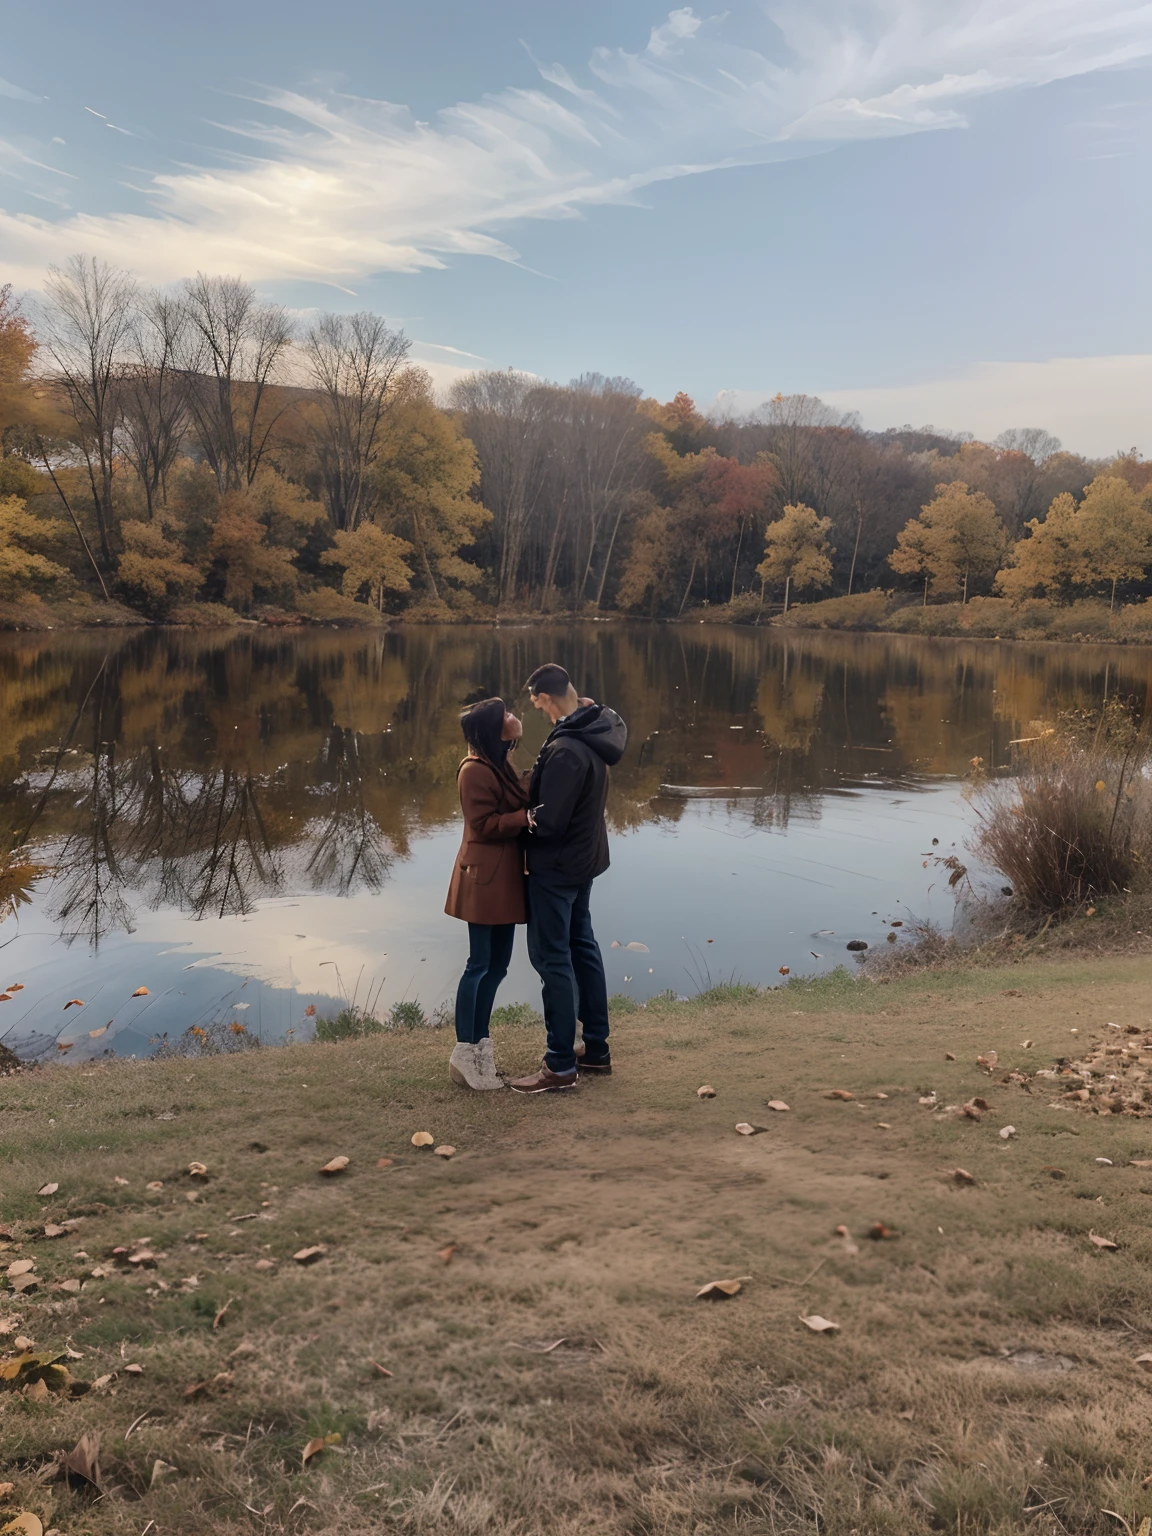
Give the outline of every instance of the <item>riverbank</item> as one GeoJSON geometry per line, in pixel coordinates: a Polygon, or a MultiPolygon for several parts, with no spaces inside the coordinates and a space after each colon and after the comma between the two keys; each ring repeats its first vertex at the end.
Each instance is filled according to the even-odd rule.
{"type": "MultiPolygon", "coordinates": [[[[1152,1118],[1079,1112],[1033,1071],[1146,1020],[1152,961],[1142,957],[923,973],[876,985],[840,974],[752,996],[722,989],[693,1003],[657,1002],[616,1019],[616,1074],[562,1099],[464,1095],[447,1081],[443,1033],[407,1032],[223,1058],[49,1069],[0,1081],[7,1262],[32,1259],[36,1287],[0,1300],[9,1358],[18,1335],[93,1386],[81,1396],[0,1394],[11,1489],[2,1511],[34,1510],[45,1526],[91,1533],[378,1532],[555,1536],[645,1532],[873,1533],[1114,1531],[1152,1514],[1146,1422],[1149,1378],[1135,1360],[1152,1349],[1152,1240],[1148,1235],[1152,1118]],[[103,1497],[40,1474],[87,1433],[99,1434],[103,1497]],[[739,1294],[714,1302],[695,1298],[706,1282],[742,1278],[739,1294]],[[935,1092],[938,1104],[988,1104],[951,1115],[920,1101],[935,1092]],[[799,1319],[820,1314],[839,1328],[818,1334],[799,1319]],[[411,1144],[422,1131],[451,1158],[411,1144]]],[[[497,1051],[507,1070],[530,1066],[541,1045],[533,1029],[503,1027],[497,1051]]]]}

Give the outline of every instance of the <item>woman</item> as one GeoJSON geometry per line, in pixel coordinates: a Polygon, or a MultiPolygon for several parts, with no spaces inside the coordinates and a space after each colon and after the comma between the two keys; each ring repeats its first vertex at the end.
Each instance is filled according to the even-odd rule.
{"type": "Polygon", "coordinates": [[[529,826],[527,776],[518,773],[509,759],[522,734],[522,723],[498,697],[472,705],[460,717],[469,752],[458,768],[458,786],[465,825],[445,907],[446,914],[468,922],[470,953],[457,993],[455,1017],[457,1040],[448,1066],[452,1080],[471,1089],[492,1090],[505,1086],[495,1067],[489,1024],[496,991],[506,975],[513,948],[515,927],[527,919],[524,865],[518,836],[529,826]]]}

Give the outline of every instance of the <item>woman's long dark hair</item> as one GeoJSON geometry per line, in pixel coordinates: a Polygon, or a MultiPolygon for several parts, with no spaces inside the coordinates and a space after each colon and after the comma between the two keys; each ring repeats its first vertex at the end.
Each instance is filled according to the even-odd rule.
{"type": "Polygon", "coordinates": [[[459,717],[465,740],[474,753],[519,789],[520,781],[508,757],[515,743],[503,740],[502,735],[506,706],[502,698],[489,698],[469,706],[459,717]]]}

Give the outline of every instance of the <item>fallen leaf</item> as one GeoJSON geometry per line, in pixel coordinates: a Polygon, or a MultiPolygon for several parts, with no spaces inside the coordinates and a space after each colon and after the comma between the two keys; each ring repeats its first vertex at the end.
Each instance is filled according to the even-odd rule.
{"type": "Polygon", "coordinates": [[[785,1101],[779,1099],[775,1099],[767,1102],[767,1107],[774,1112],[790,1112],[790,1108],[785,1101]]]}
{"type": "Polygon", "coordinates": [[[149,989],[145,986],[141,986],[131,993],[132,998],[136,998],[149,995],[149,989]]]}
{"type": "Polygon", "coordinates": [[[976,1064],[982,1067],[990,1073],[995,1067],[998,1060],[998,1054],[994,1049],[980,1055],[976,1059],[976,1064]]]}
{"type": "Polygon", "coordinates": [[[393,1378],[393,1373],[378,1362],[373,1359],[369,1361],[381,1378],[393,1378]]]}
{"type": "Polygon", "coordinates": [[[695,1294],[695,1299],[703,1299],[718,1300],[733,1297],[742,1290],[742,1282],[752,1277],[745,1276],[740,1278],[719,1280],[710,1282],[699,1289],[695,1294]]]}
{"type": "Polygon", "coordinates": [[[377,1160],[376,1166],[379,1170],[393,1166],[394,1160],[386,1157],[383,1157],[377,1160]]]}
{"type": "Polygon", "coordinates": [[[708,1099],[716,1097],[716,1090],[710,1085],[706,1084],[700,1086],[697,1090],[697,1097],[701,1099],[708,1099]]]}
{"type": "Polygon", "coordinates": [[[65,1052],[70,1050],[74,1047],[75,1041],[68,1041],[66,1042],[58,1041],[56,1045],[57,1052],[65,1052]]]}
{"type": "Polygon", "coordinates": [[[999,1129],[999,1138],[1006,1141],[1016,1137],[1018,1133],[1016,1129],[1012,1124],[999,1129]]]}
{"type": "Polygon", "coordinates": [[[1097,1164],[1111,1167],[1115,1165],[1111,1159],[1104,1157],[1098,1157],[1094,1159],[1097,1164]]]}
{"type": "Polygon", "coordinates": [[[1027,1039],[1021,1042],[1021,1048],[1026,1049],[1031,1049],[1034,1044],[1033,1040],[1027,1039]]]}
{"type": "Polygon", "coordinates": [[[178,1473],[178,1469],[173,1465],[158,1458],[154,1462],[148,1487],[153,1487],[159,1482],[171,1475],[178,1473]]]}
{"type": "Polygon", "coordinates": [[[245,1340],[236,1346],[231,1352],[228,1357],[229,1361],[238,1357],[253,1355],[259,1353],[258,1346],[249,1340],[245,1340]]]}
{"type": "Polygon", "coordinates": [[[192,1399],[200,1396],[211,1395],[229,1389],[234,1382],[234,1372],[219,1372],[213,1377],[191,1385],[184,1390],[184,1399],[192,1399]]]}
{"type": "Polygon", "coordinates": [[[23,1352],[31,1351],[34,1347],[34,1341],[30,1338],[24,1335],[17,1335],[13,1342],[16,1349],[23,1352]]]}
{"type": "Polygon", "coordinates": [[[436,1256],[441,1259],[443,1263],[448,1264],[451,1260],[456,1250],[456,1245],[449,1245],[438,1251],[436,1256]]]}
{"type": "Polygon", "coordinates": [[[77,998],[73,998],[64,1005],[64,1011],[66,1011],[73,1006],[85,1006],[84,1001],[77,998]]]}
{"type": "Polygon", "coordinates": [[[838,1224],[835,1229],[835,1235],[836,1235],[842,1238],[848,1238],[850,1234],[847,1226],[843,1224],[838,1224]]]}
{"type": "Polygon", "coordinates": [[[779,975],[786,976],[790,974],[790,967],[786,966],[778,967],[779,975]]]}
{"type": "Polygon", "coordinates": [[[44,1184],[36,1193],[42,1197],[48,1197],[58,1192],[60,1185],[55,1182],[44,1184]]]}
{"type": "Polygon", "coordinates": [[[10,993],[14,993],[25,989],[24,984],[20,983],[14,983],[8,985],[5,990],[10,993]]]}
{"type": "Polygon", "coordinates": [[[208,1172],[207,1165],[199,1161],[191,1161],[188,1167],[188,1174],[193,1177],[202,1178],[207,1178],[208,1172]]]}
{"type": "Polygon", "coordinates": [[[309,1004],[304,1010],[304,1015],[307,1017],[315,1017],[317,1012],[316,1004],[309,1004]]]}
{"type": "Polygon", "coordinates": [[[964,1168],[958,1167],[952,1171],[952,1178],[956,1183],[964,1185],[974,1185],[976,1181],[975,1177],[964,1168]]]}
{"type": "Polygon", "coordinates": [[[316,1455],[324,1451],[327,1447],[325,1438],[320,1435],[310,1440],[303,1449],[302,1456],[302,1465],[306,1465],[316,1455]]]}
{"type": "Polygon", "coordinates": [[[322,1243],[300,1249],[292,1256],[295,1262],[304,1265],[311,1264],[324,1256],[327,1252],[327,1245],[322,1243]]]}
{"type": "Polygon", "coordinates": [[[331,1176],[343,1173],[348,1167],[350,1163],[350,1157],[343,1155],[338,1155],[332,1159],[319,1170],[322,1175],[331,1176]]]}
{"type": "Polygon", "coordinates": [[[135,1376],[142,1376],[144,1373],[144,1367],[138,1363],[130,1363],[123,1367],[124,1373],[135,1376]]]}
{"type": "Polygon", "coordinates": [[[275,1261],[267,1258],[262,1258],[256,1261],[255,1269],[259,1271],[267,1271],[275,1268],[275,1261]]]}
{"type": "Polygon", "coordinates": [[[1044,1165],[1040,1171],[1048,1174],[1051,1178],[1058,1180],[1063,1180],[1066,1176],[1065,1171],[1062,1169],[1053,1165],[1044,1165]]]}
{"type": "Polygon", "coordinates": [[[1146,1372],[1152,1372],[1152,1353],[1147,1352],[1135,1358],[1134,1362],[1142,1367],[1146,1372]]]}
{"type": "Polygon", "coordinates": [[[848,1090],[840,1089],[836,1089],[824,1094],[825,1098],[832,1100],[849,1101],[854,1100],[854,1094],[848,1090]]]}
{"type": "Polygon", "coordinates": [[[146,1185],[146,1190],[153,1192],[157,1192],[163,1189],[164,1185],[162,1180],[149,1181],[146,1185]]]}
{"type": "Polygon", "coordinates": [[[128,1186],[130,1182],[128,1179],[118,1175],[114,1177],[114,1183],[120,1186],[128,1186]]]}
{"type": "Polygon", "coordinates": [[[1130,1166],[1141,1168],[1152,1168],[1152,1159],[1131,1159],[1130,1166]]]}
{"type": "Polygon", "coordinates": [[[743,1136],[752,1136],[764,1132],[767,1128],[763,1126],[756,1125],[745,1122],[740,1122],[734,1127],[737,1133],[743,1136]]]}
{"type": "Polygon", "coordinates": [[[813,1332],[822,1333],[834,1331],[839,1331],[839,1325],[817,1314],[813,1314],[809,1316],[802,1316],[798,1319],[813,1332]]]}
{"type": "Polygon", "coordinates": [[[28,1402],[39,1403],[48,1401],[51,1395],[47,1383],[41,1378],[37,1378],[24,1387],[23,1396],[28,1402]]]}
{"type": "Polygon", "coordinates": [[[1119,1250],[1119,1244],[1107,1238],[1097,1235],[1091,1230],[1088,1235],[1089,1241],[1096,1247],[1101,1250],[1119,1250]]]}
{"type": "Polygon", "coordinates": [[[156,1261],[156,1254],[148,1248],[140,1248],[128,1254],[127,1261],[130,1265],[138,1267],[155,1267],[156,1261]]]}
{"type": "Polygon", "coordinates": [[[886,1122],[876,1122],[876,1127],[887,1130],[892,1128],[890,1124],[886,1122]]]}
{"type": "Polygon", "coordinates": [[[45,1238],[55,1238],[65,1234],[69,1228],[53,1223],[46,1223],[43,1228],[43,1234],[45,1238]]]}
{"type": "Polygon", "coordinates": [[[44,1536],[44,1526],[37,1515],[28,1511],[20,1511],[4,1526],[0,1528],[0,1536],[44,1536]]]}
{"type": "Polygon", "coordinates": [[[456,1152],[456,1148],[450,1145],[445,1144],[434,1148],[434,1155],[447,1159],[449,1159],[454,1156],[456,1152]]]}
{"type": "Polygon", "coordinates": [[[30,1273],[35,1267],[35,1259],[18,1259],[9,1264],[5,1272],[8,1278],[12,1279],[30,1273]]]}
{"type": "Polygon", "coordinates": [[[889,1228],[883,1222],[877,1222],[872,1224],[867,1233],[868,1238],[879,1241],[899,1238],[899,1233],[889,1228]]]}
{"type": "Polygon", "coordinates": [[[71,1451],[66,1453],[58,1453],[59,1465],[69,1478],[76,1478],[99,1490],[100,1486],[99,1453],[99,1437],[93,1430],[82,1435],[71,1451]]]}
{"type": "Polygon", "coordinates": [[[433,1146],[436,1138],[426,1131],[418,1131],[412,1135],[410,1139],[413,1146],[420,1148],[433,1146]]]}
{"type": "Polygon", "coordinates": [[[14,1483],[10,1482],[0,1482],[0,1498],[7,1498],[14,1490],[14,1483]]]}
{"type": "Polygon", "coordinates": [[[229,1309],[236,1297],[230,1297],[226,1303],[217,1311],[213,1319],[212,1326],[213,1330],[219,1329],[222,1324],[229,1309]]]}
{"type": "Polygon", "coordinates": [[[76,1278],[68,1278],[58,1283],[57,1289],[68,1294],[79,1294],[82,1288],[82,1281],[76,1278]]]}
{"type": "Polygon", "coordinates": [[[944,1057],[945,1061],[955,1061],[957,1058],[953,1053],[949,1052],[945,1052],[944,1057]]]}
{"type": "Polygon", "coordinates": [[[622,947],[628,951],[644,953],[649,953],[649,947],[646,945],[637,941],[630,941],[622,947]]]}

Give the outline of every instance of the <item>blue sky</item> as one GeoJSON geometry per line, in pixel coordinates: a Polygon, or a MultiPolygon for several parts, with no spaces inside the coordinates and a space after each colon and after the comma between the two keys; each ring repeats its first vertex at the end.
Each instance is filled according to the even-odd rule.
{"type": "Polygon", "coordinates": [[[1152,452],[1152,333],[1145,256],[1152,230],[1152,4],[1119,0],[736,0],[723,13],[618,0],[565,5],[453,0],[205,3],[192,7],[44,0],[3,9],[0,99],[0,274],[34,290],[47,264],[86,249],[164,283],[198,270],[238,271],[295,308],[375,308],[404,326],[441,383],[468,366],[512,366],[561,380],[587,370],[626,374],[662,398],[680,389],[739,408],[779,389],[810,391],[863,411],[867,425],[930,421],[988,436],[1008,425],[1049,425],[1072,447],[1102,453],[1134,441],[1152,452]]]}

